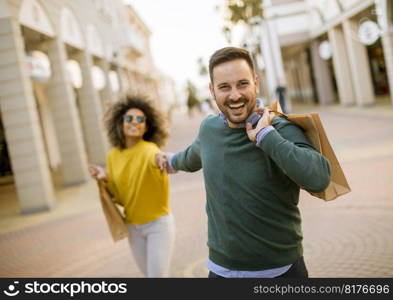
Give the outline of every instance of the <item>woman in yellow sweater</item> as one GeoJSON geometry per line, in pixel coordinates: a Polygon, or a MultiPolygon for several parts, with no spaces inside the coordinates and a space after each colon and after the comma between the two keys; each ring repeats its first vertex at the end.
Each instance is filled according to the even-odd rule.
{"type": "Polygon", "coordinates": [[[168,137],[163,117],[153,106],[150,102],[138,97],[129,97],[124,101],[114,103],[107,113],[105,123],[109,139],[113,147],[107,155],[106,164],[106,170],[96,165],[89,165],[89,171],[93,178],[107,180],[109,189],[120,203],[124,206],[125,216],[130,235],[129,242],[138,267],[148,277],[167,277],[171,258],[175,235],[173,216],[170,211],[169,200],[169,180],[168,175],[160,170],[156,157],[168,137]]]}

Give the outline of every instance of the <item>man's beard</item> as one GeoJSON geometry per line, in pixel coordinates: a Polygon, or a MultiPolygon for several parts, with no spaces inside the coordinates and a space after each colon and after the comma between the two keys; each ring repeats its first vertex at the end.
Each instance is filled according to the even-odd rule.
{"type": "Polygon", "coordinates": [[[229,100],[225,101],[224,106],[225,110],[223,111],[225,112],[224,114],[229,121],[234,124],[240,124],[244,123],[251,114],[253,110],[249,107],[248,106],[250,101],[249,99],[245,97],[241,97],[239,100],[235,101],[229,100]],[[235,119],[234,121],[233,117],[230,112],[231,112],[231,107],[230,109],[229,105],[240,104],[241,102],[244,106],[245,111],[246,109],[246,116],[241,120],[235,119]]]}

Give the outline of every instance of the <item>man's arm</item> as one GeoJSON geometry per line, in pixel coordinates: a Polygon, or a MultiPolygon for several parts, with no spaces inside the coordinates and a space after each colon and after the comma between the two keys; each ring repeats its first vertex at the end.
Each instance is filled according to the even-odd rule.
{"type": "Polygon", "coordinates": [[[175,153],[166,153],[162,152],[156,156],[157,162],[160,168],[170,174],[175,173],[179,170],[189,172],[196,172],[202,168],[201,156],[200,151],[200,134],[202,130],[204,122],[203,120],[199,129],[198,135],[194,142],[183,151],[175,153]]]}
{"type": "Polygon", "coordinates": [[[177,173],[178,170],[189,172],[193,172],[197,171],[201,169],[201,162],[199,152],[199,147],[195,146],[195,142],[185,150],[181,152],[173,153],[168,153],[162,152],[156,155],[157,166],[158,165],[160,169],[170,174],[177,173]]]}
{"type": "Polygon", "coordinates": [[[180,170],[188,172],[194,172],[200,170],[202,166],[200,154],[200,142],[198,137],[192,144],[183,151],[175,154],[170,158],[170,164],[172,168],[176,170],[180,170]]]}
{"type": "Polygon", "coordinates": [[[185,150],[181,152],[173,153],[169,153],[163,152],[156,154],[156,162],[160,169],[170,174],[177,173],[178,170],[189,172],[194,172],[200,170],[202,166],[199,151],[199,145],[198,147],[199,142],[197,140],[185,150]]]}
{"type": "Polygon", "coordinates": [[[269,131],[258,146],[273,159],[274,162],[281,168],[284,173],[302,188],[311,192],[321,192],[326,189],[330,182],[330,166],[328,160],[313,148],[302,131],[298,126],[291,122],[284,120],[283,123],[278,125],[275,130],[269,131]]]}
{"type": "Polygon", "coordinates": [[[301,129],[293,123],[287,120],[278,118],[273,122],[273,127],[266,113],[265,118],[261,118],[260,122],[254,130],[248,125],[247,131],[251,140],[256,141],[256,145],[262,149],[280,168],[288,177],[302,188],[311,192],[320,192],[326,189],[330,182],[330,166],[328,160],[313,148],[301,129]]]}

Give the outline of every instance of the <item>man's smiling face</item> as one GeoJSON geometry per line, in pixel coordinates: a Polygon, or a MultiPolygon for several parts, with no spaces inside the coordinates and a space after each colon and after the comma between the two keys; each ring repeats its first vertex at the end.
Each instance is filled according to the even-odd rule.
{"type": "Polygon", "coordinates": [[[250,67],[244,59],[238,59],[222,63],[214,67],[213,72],[213,81],[209,86],[212,95],[221,111],[226,117],[230,127],[235,128],[245,121],[253,111],[256,105],[256,97],[259,90],[258,78],[255,77],[250,67]]]}

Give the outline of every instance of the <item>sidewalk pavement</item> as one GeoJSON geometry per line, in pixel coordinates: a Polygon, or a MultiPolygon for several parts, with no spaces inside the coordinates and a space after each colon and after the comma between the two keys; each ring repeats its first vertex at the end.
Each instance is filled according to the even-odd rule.
{"type": "MultiPolygon", "coordinates": [[[[304,256],[311,277],[393,277],[393,164],[393,110],[392,106],[367,108],[319,107],[304,107],[294,107],[294,112],[319,112],[327,134],[353,191],[331,202],[325,202],[302,191],[300,205],[303,221],[304,243],[304,256]]],[[[91,181],[82,185],[56,190],[57,204],[53,210],[29,215],[20,215],[13,186],[0,187],[0,277],[140,277],[141,275],[134,262],[126,240],[115,243],[111,241],[100,206],[95,183],[91,181]]],[[[206,238],[206,222],[202,172],[192,174],[181,173],[171,176],[171,196],[173,213],[176,221],[177,233],[173,260],[170,277],[207,277],[205,263],[207,255],[206,238]]],[[[199,115],[190,120],[186,114],[177,112],[173,116],[171,141],[166,150],[171,151],[181,150],[193,140],[203,116],[199,115]]]]}

